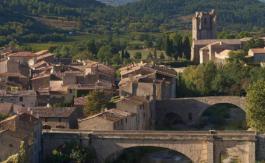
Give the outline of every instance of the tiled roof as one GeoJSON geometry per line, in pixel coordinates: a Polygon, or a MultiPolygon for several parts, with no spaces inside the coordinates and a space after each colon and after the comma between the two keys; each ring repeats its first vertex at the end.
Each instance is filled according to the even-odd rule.
{"type": "Polygon", "coordinates": [[[130,96],[132,97],[126,97],[121,99],[120,102],[131,103],[138,105],[142,105],[143,103],[148,102],[144,97],[134,96],[130,96]]]}
{"type": "Polygon", "coordinates": [[[8,56],[13,57],[26,57],[31,58],[36,57],[36,54],[35,54],[31,52],[25,52],[27,51],[23,52],[19,52],[13,53],[8,56]]]}
{"type": "Polygon", "coordinates": [[[249,50],[252,51],[254,53],[265,54],[265,47],[263,48],[255,48],[249,50]]]}
{"type": "Polygon", "coordinates": [[[45,61],[41,61],[31,66],[33,68],[38,68],[42,66],[48,66],[49,64],[45,61]]]}
{"type": "Polygon", "coordinates": [[[242,41],[239,39],[206,39],[204,40],[194,40],[194,44],[197,45],[206,45],[217,42],[222,42],[226,44],[241,44],[242,41]]]}
{"type": "Polygon", "coordinates": [[[69,107],[55,108],[39,107],[33,107],[30,112],[35,116],[37,117],[48,118],[54,117],[55,118],[67,118],[71,116],[76,110],[76,108],[74,107],[69,107]]]}
{"type": "Polygon", "coordinates": [[[33,78],[30,80],[36,80],[46,78],[50,78],[50,74],[42,74],[44,75],[40,75],[33,78]]]}
{"type": "Polygon", "coordinates": [[[43,55],[49,52],[48,50],[42,50],[35,53],[37,56],[43,55]]]}
{"type": "Polygon", "coordinates": [[[111,110],[107,110],[101,113],[88,117],[84,119],[78,121],[83,121],[95,118],[96,117],[97,117],[110,121],[114,122],[127,118],[127,117],[135,115],[136,114],[132,113],[122,110],[118,109],[109,109],[111,110]]]}
{"type": "Polygon", "coordinates": [[[50,53],[48,53],[37,57],[37,61],[50,57],[54,56],[54,54],[50,53]]]}

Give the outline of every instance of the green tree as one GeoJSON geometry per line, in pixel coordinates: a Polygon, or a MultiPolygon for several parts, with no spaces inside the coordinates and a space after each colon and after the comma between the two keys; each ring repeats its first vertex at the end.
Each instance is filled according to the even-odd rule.
{"type": "Polygon", "coordinates": [[[25,143],[23,140],[20,145],[18,156],[18,163],[28,163],[29,159],[28,161],[28,158],[26,150],[25,143]]]}
{"type": "Polygon", "coordinates": [[[112,58],[111,61],[113,65],[121,65],[122,64],[122,60],[120,54],[119,53],[115,54],[112,58]]]}
{"type": "Polygon", "coordinates": [[[247,118],[247,122],[249,126],[250,127],[257,130],[257,131],[264,132],[265,132],[265,105],[264,101],[265,97],[265,80],[259,80],[251,85],[247,91],[246,104],[247,118]]]}
{"type": "Polygon", "coordinates": [[[237,62],[241,63],[245,61],[245,59],[246,53],[242,50],[237,50],[233,51],[230,51],[229,53],[229,57],[228,61],[231,62],[237,62]]]}
{"type": "Polygon", "coordinates": [[[161,54],[160,52],[159,59],[164,60],[165,60],[165,54],[162,52],[161,54]]]}
{"type": "Polygon", "coordinates": [[[246,51],[246,53],[249,49],[254,48],[263,48],[264,46],[264,41],[262,39],[258,39],[254,38],[246,42],[243,46],[244,51],[246,51]]]}
{"type": "Polygon", "coordinates": [[[68,142],[62,146],[54,150],[53,149],[51,156],[45,161],[48,162],[56,162],[61,163],[65,162],[82,163],[86,163],[95,162],[96,158],[96,154],[94,149],[81,146],[81,145],[75,142],[68,142]]]}
{"type": "Polygon", "coordinates": [[[104,62],[108,64],[109,64],[112,57],[112,50],[111,46],[107,45],[108,46],[102,46],[99,50],[97,54],[97,58],[102,62],[104,62]]]}
{"type": "Polygon", "coordinates": [[[142,59],[142,53],[140,52],[136,52],[134,56],[134,59],[138,60],[142,59]]]}
{"type": "Polygon", "coordinates": [[[184,56],[186,59],[190,59],[191,51],[191,44],[188,36],[185,36],[183,40],[182,47],[183,45],[183,52],[184,56]]]}
{"type": "Polygon", "coordinates": [[[109,102],[110,98],[105,95],[103,91],[93,91],[93,92],[89,94],[86,98],[86,100],[84,112],[85,115],[88,116],[96,114],[100,112],[104,109],[109,106],[109,102]]]}

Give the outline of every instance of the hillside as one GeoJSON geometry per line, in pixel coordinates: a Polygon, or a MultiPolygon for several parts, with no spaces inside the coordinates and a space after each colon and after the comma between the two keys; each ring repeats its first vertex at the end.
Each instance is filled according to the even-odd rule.
{"type": "MultiPolygon", "coordinates": [[[[220,27],[224,27],[236,29],[251,28],[254,26],[258,26],[261,27],[265,25],[265,4],[256,0],[221,0],[223,1],[215,0],[162,0],[141,0],[141,1],[123,6],[119,7],[122,13],[127,16],[121,18],[126,20],[126,18],[130,17],[129,24],[137,22],[142,24],[138,26],[145,26],[148,21],[152,27],[156,27],[165,28],[165,30],[177,28],[176,27],[184,28],[190,27],[190,21],[186,25],[186,19],[181,19],[184,17],[188,17],[190,20],[190,15],[194,14],[195,11],[205,11],[213,9],[217,11],[219,20],[218,20],[220,27]]],[[[161,30],[160,28],[155,30],[161,30]]]]}
{"type": "Polygon", "coordinates": [[[108,5],[116,6],[125,5],[125,4],[135,2],[139,0],[98,0],[98,1],[108,5]]]}
{"type": "MultiPolygon", "coordinates": [[[[140,0],[136,2],[120,6],[109,6],[95,0],[7,0],[3,0],[0,4],[0,46],[10,41],[15,40],[21,42],[38,42],[49,41],[64,40],[64,35],[70,31],[102,34],[106,35],[111,33],[124,34],[131,32],[164,32],[180,30],[186,30],[190,31],[191,25],[191,18],[195,11],[208,11],[214,8],[218,15],[218,30],[231,30],[236,31],[249,30],[264,28],[265,24],[265,3],[255,0],[210,0],[140,0]],[[39,34],[45,35],[44,39],[40,39],[39,34]]],[[[131,1],[132,0],[101,0],[103,3],[108,1],[114,4],[119,4],[131,1]]]]}

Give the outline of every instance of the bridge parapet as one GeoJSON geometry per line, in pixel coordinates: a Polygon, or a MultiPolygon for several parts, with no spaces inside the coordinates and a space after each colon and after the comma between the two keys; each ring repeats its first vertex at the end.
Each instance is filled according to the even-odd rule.
{"type": "Polygon", "coordinates": [[[74,141],[79,142],[85,146],[93,146],[95,149],[101,162],[103,162],[111,155],[119,153],[127,148],[146,146],[151,146],[170,149],[182,153],[195,162],[200,162],[202,161],[212,163],[219,159],[220,155],[223,151],[231,150],[241,158],[242,156],[243,163],[255,159],[255,154],[256,132],[246,131],[90,131],[68,130],[53,130],[47,131],[43,131],[43,147],[44,157],[54,149],[59,146],[64,144],[65,142],[74,141]]]}

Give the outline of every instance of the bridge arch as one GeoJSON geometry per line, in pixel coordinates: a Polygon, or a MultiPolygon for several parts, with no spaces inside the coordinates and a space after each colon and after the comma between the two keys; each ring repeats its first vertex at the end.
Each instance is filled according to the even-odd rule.
{"type": "Polygon", "coordinates": [[[129,163],[135,162],[139,162],[140,163],[148,161],[148,162],[156,160],[156,161],[161,160],[161,161],[164,160],[175,162],[172,160],[176,160],[179,162],[192,163],[192,160],[187,156],[177,151],[170,149],[162,147],[150,146],[133,146],[135,147],[131,147],[123,149],[122,150],[112,154],[108,157],[106,158],[105,162],[108,163],[113,163],[118,162],[125,161],[129,163]],[[128,158],[130,159],[129,161],[128,158]],[[129,158],[134,158],[132,159],[129,158]]]}
{"type": "Polygon", "coordinates": [[[123,151],[130,148],[145,147],[154,147],[166,149],[173,151],[174,151],[181,154],[192,161],[193,162],[207,162],[208,157],[204,154],[207,153],[207,143],[204,141],[199,140],[194,140],[195,143],[191,143],[190,141],[185,140],[185,139],[180,141],[178,140],[174,140],[170,139],[166,140],[162,140],[163,138],[155,139],[147,139],[148,136],[143,139],[139,139],[136,137],[131,138],[131,140],[125,140],[121,138],[117,138],[117,137],[109,139],[104,139],[98,138],[92,139],[92,145],[94,148],[97,154],[99,161],[100,162],[104,162],[110,158],[117,158],[120,154],[123,151]]]}
{"type": "Polygon", "coordinates": [[[232,104],[236,106],[245,110],[245,99],[244,97],[234,96],[211,96],[209,97],[199,97],[183,98],[179,98],[167,100],[157,101],[156,106],[156,123],[159,125],[167,114],[172,112],[180,116],[185,124],[189,125],[193,125],[196,124],[204,111],[211,106],[214,105],[221,103],[227,103],[232,104]]]}
{"type": "Polygon", "coordinates": [[[227,129],[232,130],[230,129],[237,130],[242,130],[246,129],[246,114],[245,110],[240,107],[239,105],[235,105],[230,103],[217,103],[215,104],[210,106],[202,109],[198,116],[199,116],[198,120],[199,121],[195,124],[202,129],[203,128],[207,130],[215,129],[216,130],[225,130],[227,129]]]}

